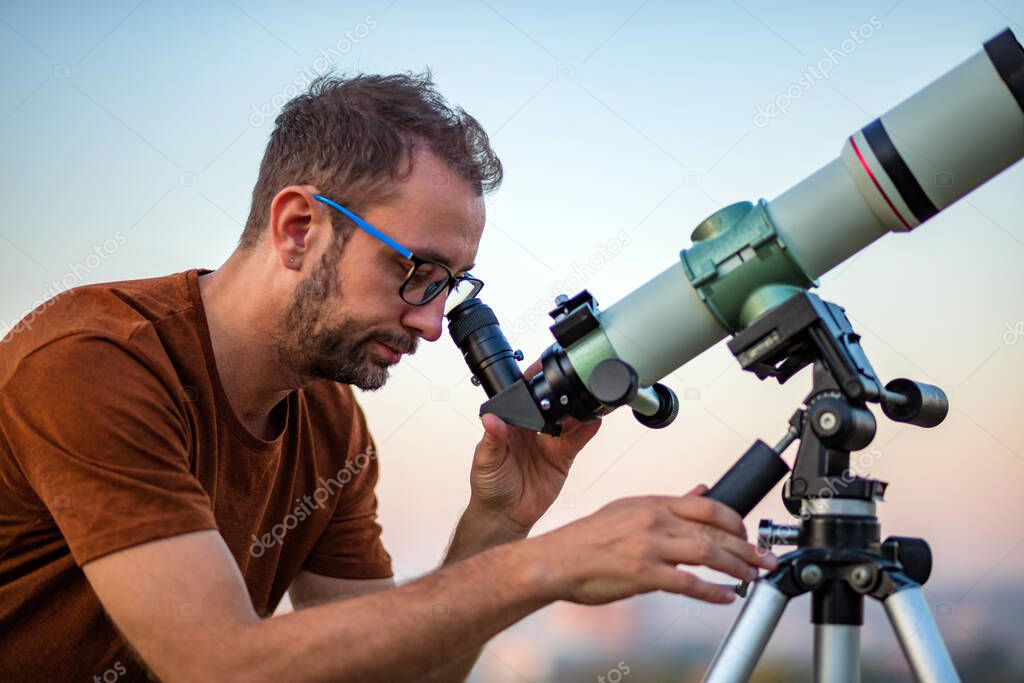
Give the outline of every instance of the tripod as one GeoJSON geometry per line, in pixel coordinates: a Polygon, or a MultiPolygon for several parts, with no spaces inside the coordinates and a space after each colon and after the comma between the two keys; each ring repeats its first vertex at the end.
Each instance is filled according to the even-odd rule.
{"type": "MultiPolygon", "coordinates": [[[[790,419],[788,433],[774,448],[759,439],[706,495],[726,503],[744,516],[788,473],[782,496],[788,512],[800,517],[800,525],[778,525],[763,519],[758,532],[761,546],[795,545],[797,549],[782,556],[778,568],[756,581],[740,614],[715,656],[703,680],[709,683],[746,681],[751,675],[790,598],[809,592],[812,596],[811,620],[814,625],[813,669],[815,682],[852,683],[860,682],[860,634],[865,596],[880,600],[918,682],[960,681],[921,590],[931,571],[931,551],[922,538],[891,537],[882,542],[875,504],[882,500],[887,483],[852,475],[849,453],[866,447],[875,436],[876,422],[866,403],[878,402],[888,418],[922,427],[935,427],[945,418],[949,403],[940,388],[901,378],[881,386],[842,308],[801,290],[751,324],[731,340],[728,346],[743,367],[761,378],[774,377],[782,384],[806,365],[813,365],[813,388],[790,419]],[[779,455],[794,441],[801,442],[792,472],[779,455]]],[[[746,596],[747,583],[737,589],[746,596]]]]}

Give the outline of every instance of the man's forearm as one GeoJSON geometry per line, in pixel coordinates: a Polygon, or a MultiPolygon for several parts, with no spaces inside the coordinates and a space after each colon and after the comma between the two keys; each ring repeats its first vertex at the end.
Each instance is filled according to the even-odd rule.
{"type": "MultiPolygon", "coordinates": [[[[493,547],[525,538],[527,530],[513,528],[507,524],[500,522],[498,518],[483,513],[472,501],[458,523],[442,565],[446,566],[477,554],[493,547]]],[[[445,665],[423,678],[424,683],[457,683],[466,680],[482,651],[483,643],[465,655],[445,665]]]]}
{"type": "Polygon", "coordinates": [[[311,608],[254,623],[240,632],[235,648],[242,648],[246,677],[304,681],[374,681],[419,680],[455,662],[461,663],[478,651],[489,638],[558,597],[553,585],[527,542],[503,545],[442,569],[395,589],[311,608]]]}

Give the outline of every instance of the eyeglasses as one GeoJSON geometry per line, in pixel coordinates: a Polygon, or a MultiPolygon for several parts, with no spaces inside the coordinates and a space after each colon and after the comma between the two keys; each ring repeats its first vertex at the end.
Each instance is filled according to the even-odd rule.
{"type": "Polygon", "coordinates": [[[444,264],[418,257],[413,252],[379,230],[351,211],[340,204],[322,195],[314,194],[315,199],[339,211],[355,223],[360,229],[379,240],[413,263],[399,287],[399,296],[407,303],[414,306],[426,305],[444,291],[448,290],[445,307],[445,315],[459,304],[476,296],[483,287],[484,282],[467,274],[455,277],[444,264]]]}

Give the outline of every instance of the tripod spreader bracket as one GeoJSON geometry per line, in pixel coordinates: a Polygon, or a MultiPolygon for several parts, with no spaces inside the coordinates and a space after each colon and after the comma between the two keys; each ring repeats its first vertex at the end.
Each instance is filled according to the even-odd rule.
{"type": "MultiPolygon", "coordinates": [[[[929,546],[923,539],[907,537],[889,537],[881,546],[881,552],[876,553],[864,548],[801,548],[783,556],[777,569],[758,580],[771,584],[789,598],[824,588],[830,582],[841,582],[858,594],[867,595],[882,600],[904,588],[921,586],[929,579],[932,565],[932,558],[929,546]]],[[[831,591],[826,591],[820,596],[827,600],[831,591]]],[[[783,527],[775,527],[775,532],[783,527]]]]}

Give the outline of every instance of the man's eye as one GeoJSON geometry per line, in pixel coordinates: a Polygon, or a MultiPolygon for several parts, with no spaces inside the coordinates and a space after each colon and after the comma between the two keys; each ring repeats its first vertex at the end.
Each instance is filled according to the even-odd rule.
{"type": "Polygon", "coordinates": [[[421,267],[416,270],[411,279],[411,282],[421,284],[430,281],[433,275],[433,269],[426,267],[421,267]]]}
{"type": "Polygon", "coordinates": [[[442,280],[433,282],[428,286],[425,292],[425,296],[433,296],[435,292],[441,289],[446,283],[446,282],[442,280]]]}

